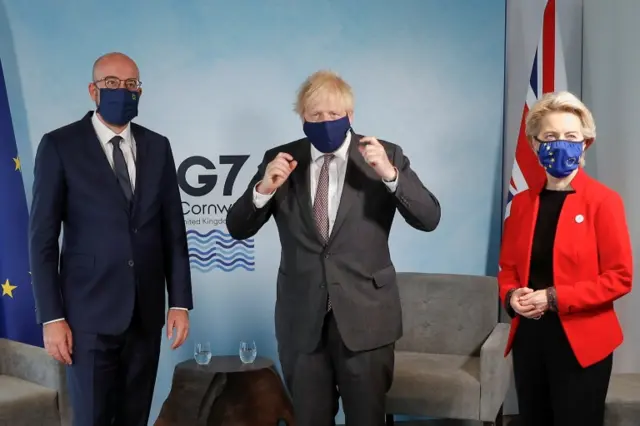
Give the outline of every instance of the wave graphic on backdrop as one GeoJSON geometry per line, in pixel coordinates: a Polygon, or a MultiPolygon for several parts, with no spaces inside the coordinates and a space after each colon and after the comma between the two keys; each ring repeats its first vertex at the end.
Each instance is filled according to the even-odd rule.
{"type": "Polygon", "coordinates": [[[195,230],[191,229],[187,231],[187,239],[190,264],[193,269],[203,272],[209,272],[216,269],[226,272],[230,272],[237,269],[243,269],[249,271],[255,271],[254,242],[253,238],[241,241],[235,239],[228,234],[218,229],[214,229],[205,233],[201,233],[195,230]]]}

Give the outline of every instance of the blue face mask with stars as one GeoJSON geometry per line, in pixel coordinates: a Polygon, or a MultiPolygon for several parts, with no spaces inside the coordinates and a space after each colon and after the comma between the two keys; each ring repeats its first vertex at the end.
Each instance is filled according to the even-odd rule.
{"type": "Polygon", "coordinates": [[[580,159],[584,150],[584,141],[571,141],[565,140],[543,141],[536,139],[540,144],[537,152],[540,163],[548,174],[556,178],[562,178],[568,176],[580,166],[580,159]]]}

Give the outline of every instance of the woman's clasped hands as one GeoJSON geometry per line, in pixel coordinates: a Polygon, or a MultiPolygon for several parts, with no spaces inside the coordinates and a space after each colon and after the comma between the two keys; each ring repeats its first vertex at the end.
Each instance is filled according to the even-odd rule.
{"type": "Polygon", "coordinates": [[[549,309],[547,294],[546,290],[535,290],[526,287],[516,289],[512,294],[510,301],[511,306],[517,314],[527,318],[538,319],[549,309]]]}

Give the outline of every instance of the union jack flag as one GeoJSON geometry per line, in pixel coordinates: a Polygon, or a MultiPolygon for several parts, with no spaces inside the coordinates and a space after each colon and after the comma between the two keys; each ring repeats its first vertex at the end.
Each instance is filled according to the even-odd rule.
{"type": "Polygon", "coordinates": [[[557,24],[556,0],[547,0],[544,11],[541,34],[533,60],[528,88],[521,121],[510,182],[505,215],[505,220],[509,217],[512,198],[520,192],[541,183],[545,178],[545,174],[527,140],[525,132],[525,122],[527,114],[541,95],[545,93],[563,90],[567,90],[567,79],[563,51],[557,24]]]}

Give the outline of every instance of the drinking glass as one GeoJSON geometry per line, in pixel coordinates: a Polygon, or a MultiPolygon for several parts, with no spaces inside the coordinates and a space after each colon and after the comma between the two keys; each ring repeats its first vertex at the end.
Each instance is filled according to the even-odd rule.
{"type": "Polygon", "coordinates": [[[250,364],[254,362],[257,356],[257,349],[255,341],[241,341],[239,349],[239,356],[241,361],[245,364],[250,364]]]}
{"type": "Polygon", "coordinates": [[[212,357],[210,343],[208,342],[203,342],[201,343],[196,343],[194,347],[194,359],[198,365],[208,365],[212,357]]]}

